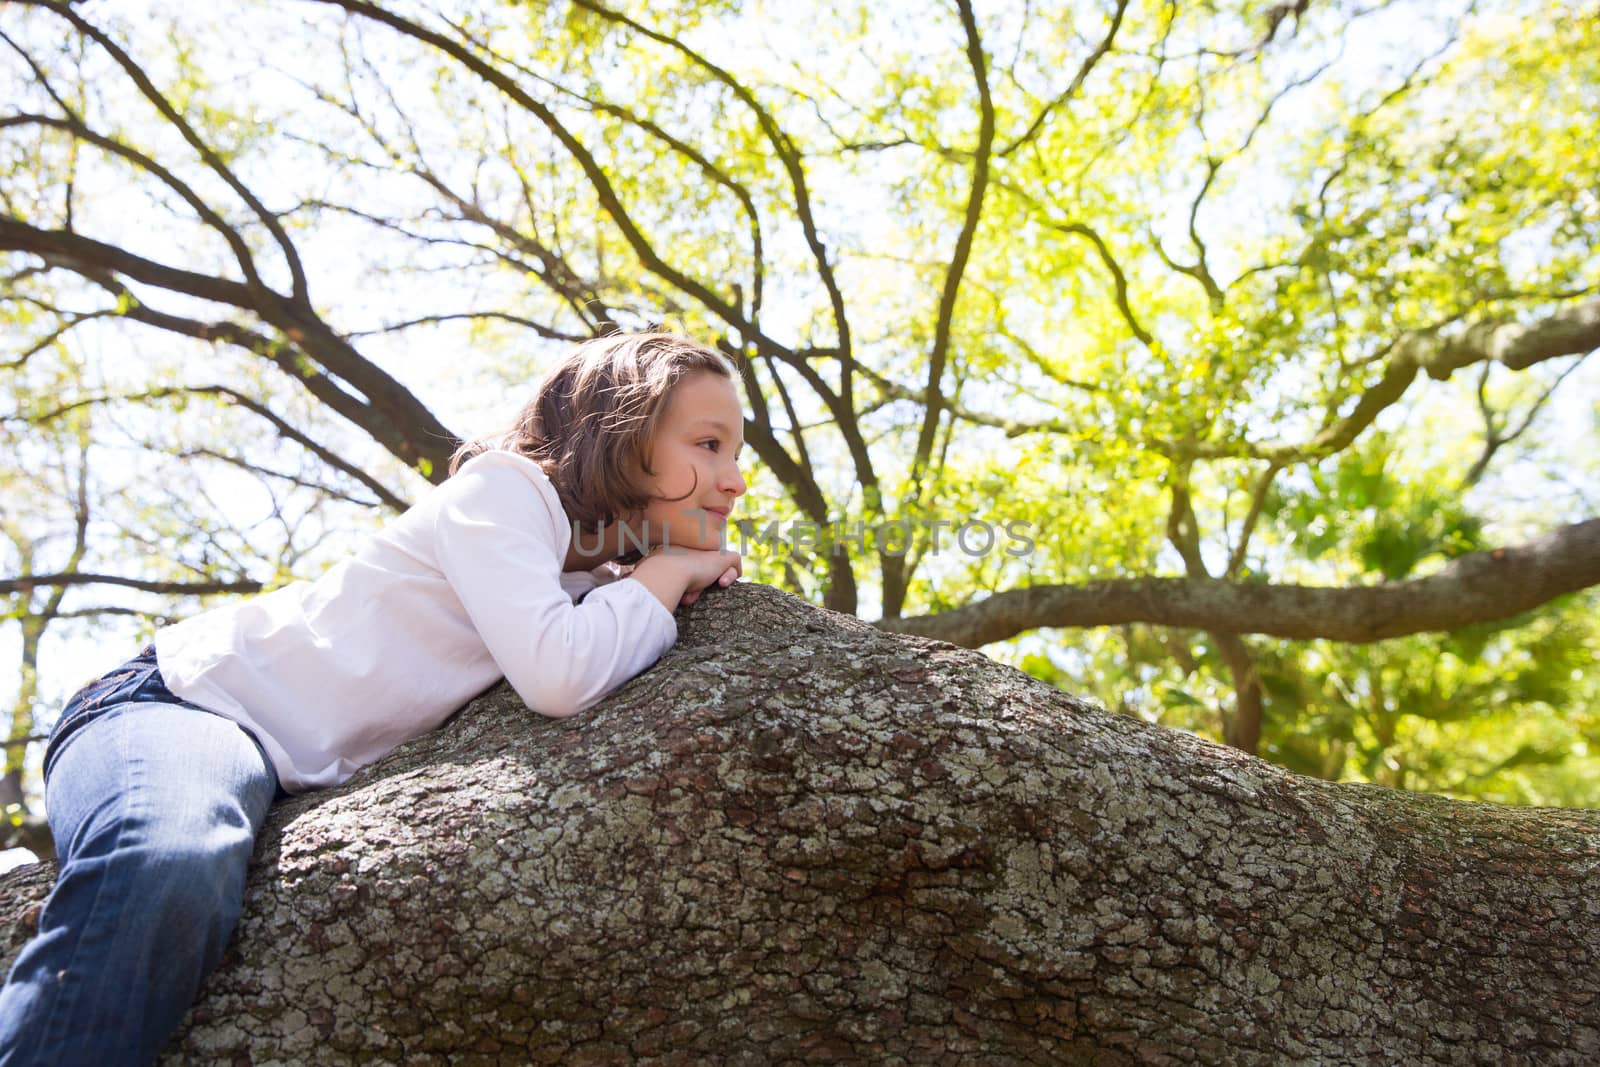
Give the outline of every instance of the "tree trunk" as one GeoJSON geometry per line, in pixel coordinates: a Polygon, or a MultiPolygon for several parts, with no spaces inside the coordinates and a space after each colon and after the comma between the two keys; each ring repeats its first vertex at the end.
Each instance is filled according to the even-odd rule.
{"type": "MultiPolygon", "coordinates": [[[[1471,804],[1305,778],[1179,732],[1108,714],[968,650],[883,631],[760,586],[738,585],[683,613],[680,643],[658,665],[586,715],[560,722],[529,715],[504,687],[339,789],[293,799],[276,808],[259,847],[240,931],[167,1062],[418,1063],[982,1063],[1585,1062],[1600,1057],[1600,901],[1592,891],[1600,854],[1600,813],[1471,804]]],[[[43,865],[8,875],[4,924],[13,954],[50,874],[43,865]]]]}

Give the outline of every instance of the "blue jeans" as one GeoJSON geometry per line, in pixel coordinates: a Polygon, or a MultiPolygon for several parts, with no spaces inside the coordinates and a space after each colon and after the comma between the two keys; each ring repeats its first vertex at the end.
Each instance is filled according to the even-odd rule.
{"type": "Polygon", "coordinates": [[[161,1051],[221,957],[239,916],[253,843],[279,787],[273,768],[255,738],[238,724],[177,699],[162,683],[153,648],[74,695],[53,729],[45,760],[47,810],[60,861],[59,876],[40,916],[38,934],[21,952],[0,995],[0,1065],[150,1064],[161,1051]]]}

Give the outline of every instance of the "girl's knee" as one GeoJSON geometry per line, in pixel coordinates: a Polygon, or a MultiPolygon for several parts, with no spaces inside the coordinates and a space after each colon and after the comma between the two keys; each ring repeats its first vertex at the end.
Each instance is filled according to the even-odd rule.
{"type": "Polygon", "coordinates": [[[221,866],[248,864],[258,828],[250,813],[235,797],[217,796],[196,804],[194,797],[165,797],[147,794],[136,797],[116,796],[90,810],[74,827],[70,838],[59,851],[64,864],[80,859],[110,858],[124,853],[133,861],[146,865],[157,862],[205,871],[221,866]]]}
{"type": "Polygon", "coordinates": [[[248,859],[231,850],[221,853],[198,847],[159,849],[140,847],[133,849],[107,873],[108,885],[129,894],[129,903],[152,930],[165,930],[165,936],[178,942],[194,941],[192,949],[184,950],[172,943],[172,951],[198,951],[204,955],[215,955],[225,943],[242,910],[248,859]]]}
{"type": "Polygon", "coordinates": [[[70,857],[63,866],[60,877],[63,883],[76,883],[98,894],[110,893],[149,916],[164,915],[210,921],[213,916],[230,924],[236,918],[242,897],[253,841],[248,837],[219,840],[213,835],[182,838],[167,836],[154,839],[124,840],[119,846],[94,854],[70,857]]]}

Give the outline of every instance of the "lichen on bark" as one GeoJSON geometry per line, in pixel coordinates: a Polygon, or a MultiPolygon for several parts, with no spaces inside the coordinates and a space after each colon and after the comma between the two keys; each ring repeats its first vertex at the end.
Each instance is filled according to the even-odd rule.
{"type": "MultiPolygon", "coordinates": [[[[1590,891],[1600,859],[1600,813],[1496,807],[1307,779],[1189,735],[1110,714],[967,650],[879,630],[761,586],[737,585],[682,613],[679,644],[657,665],[582,717],[558,722],[531,715],[504,686],[338,789],[281,803],[262,835],[236,940],[168,1054],[170,1063],[999,1063],[1588,1062],[1600,1055],[1600,903],[1590,891]]],[[[8,875],[3,928],[13,955],[49,879],[44,866],[8,875]]]]}

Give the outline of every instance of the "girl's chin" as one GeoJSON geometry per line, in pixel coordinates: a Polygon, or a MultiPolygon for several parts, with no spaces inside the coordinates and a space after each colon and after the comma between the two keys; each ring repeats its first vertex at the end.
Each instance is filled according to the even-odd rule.
{"type": "Polygon", "coordinates": [[[644,551],[648,553],[660,550],[717,550],[727,547],[719,529],[702,530],[697,528],[682,531],[674,530],[667,531],[662,537],[651,537],[644,551]]]}
{"type": "Polygon", "coordinates": [[[703,549],[720,547],[725,535],[726,521],[722,516],[711,513],[697,514],[692,517],[671,524],[660,531],[663,540],[679,547],[703,549]]]}
{"type": "Polygon", "coordinates": [[[703,532],[698,530],[687,532],[681,539],[673,542],[681,547],[703,550],[716,550],[724,547],[724,541],[718,528],[703,532]]]}

